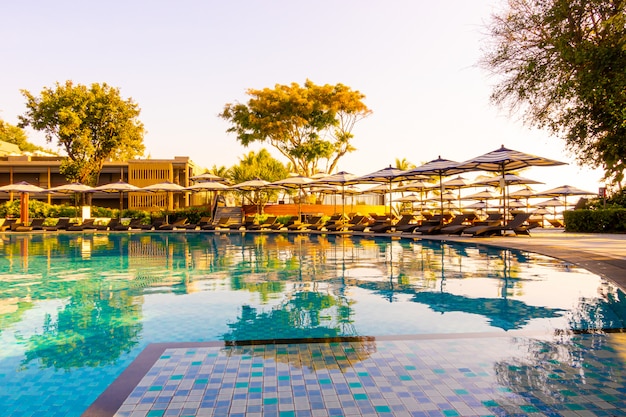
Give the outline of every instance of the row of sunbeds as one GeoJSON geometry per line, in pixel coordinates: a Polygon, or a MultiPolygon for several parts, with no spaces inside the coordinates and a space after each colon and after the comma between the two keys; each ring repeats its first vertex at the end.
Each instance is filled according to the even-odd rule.
{"type": "Polygon", "coordinates": [[[145,224],[139,219],[133,219],[128,223],[118,219],[112,219],[106,223],[98,223],[93,219],[85,219],[81,224],[71,223],[69,218],[60,218],[55,225],[45,225],[45,219],[34,219],[27,226],[12,219],[7,219],[0,226],[0,231],[32,231],[36,230],[49,231],[61,230],[76,231],[98,230],[104,231],[153,230],[198,230],[233,231],[237,230],[256,231],[282,231],[359,232],[380,233],[397,232],[401,233],[430,235],[435,234],[484,236],[500,235],[510,232],[517,234],[529,235],[532,228],[538,227],[539,223],[531,221],[529,213],[520,213],[508,222],[504,222],[502,214],[494,213],[481,220],[474,214],[460,214],[454,217],[447,215],[437,215],[418,221],[414,215],[404,215],[399,219],[392,219],[388,216],[375,214],[363,215],[356,214],[351,217],[338,214],[326,219],[323,215],[309,216],[303,221],[297,216],[292,216],[285,222],[279,222],[277,216],[268,216],[263,222],[258,222],[255,216],[235,217],[223,216],[215,218],[203,217],[196,223],[191,223],[185,218],[176,219],[171,224],[162,218],[156,218],[149,224],[145,224]]]}
{"type": "Polygon", "coordinates": [[[257,222],[254,216],[247,216],[243,219],[234,219],[227,216],[215,219],[203,218],[196,224],[188,224],[185,219],[180,219],[172,224],[170,230],[184,229],[212,230],[285,231],[355,232],[364,232],[379,233],[396,232],[414,234],[438,234],[484,236],[500,235],[509,232],[519,235],[529,235],[531,229],[541,226],[538,222],[531,221],[529,213],[517,213],[514,218],[505,223],[502,214],[494,213],[482,220],[473,214],[461,214],[453,217],[449,216],[436,215],[418,222],[414,215],[403,215],[399,220],[392,220],[389,216],[372,214],[368,215],[355,215],[351,217],[336,215],[324,220],[324,216],[310,216],[304,221],[299,220],[298,216],[293,216],[285,222],[279,222],[277,216],[269,216],[262,222],[257,222]]]}

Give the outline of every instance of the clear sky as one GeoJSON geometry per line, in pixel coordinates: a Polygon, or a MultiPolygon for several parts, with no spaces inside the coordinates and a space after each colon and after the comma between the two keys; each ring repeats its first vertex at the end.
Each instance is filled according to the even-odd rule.
{"type": "MultiPolygon", "coordinates": [[[[419,165],[439,156],[460,162],[504,146],[570,163],[563,167],[532,168],[520,174],[546,183],[535,187],[536,191],[567,184],[596,192],[603,172],[577,167],[560,139],[524,126],[517,117],[488,103],[493,79],[476,65],[486,41],[485,25],[494,9],[503,6],[504,0],[451,0],[443,2],[419,0],[263,1],[170,1],[150,0],[93,2],[73,0],[39,1],[4,1],[0,7],[0,54],[3,63],[0,78],[0,118],[17,125],[17,116],[26,112],[20,88],[38,95],[43,88],[70,80],[80,84],[106,83],[120,89],[122,96],[138,103],[147,132],[144,142],[151,158],[189,157],[202,167],[235,165],[243,154],[261,147],[244,148],[226,131],[228,124],[217,116],[227,102],[246,101],[245,89],[272,87],[277,84],[304,83],[307,78],[317,84],[344,84],[366,95],[365,102],[374,113],[354,128],[356,151],[342,159],[338,169],[361,175],[395,164],[396,157],[419,165]]],[[[47,146],[41,134],[28,131],[32,142],[47,146]]],[[[464,176],[472,179],[478,174],[470,173],[464,176]]],[[[279,153],[267,147],[280,160],[279,153]]]]}

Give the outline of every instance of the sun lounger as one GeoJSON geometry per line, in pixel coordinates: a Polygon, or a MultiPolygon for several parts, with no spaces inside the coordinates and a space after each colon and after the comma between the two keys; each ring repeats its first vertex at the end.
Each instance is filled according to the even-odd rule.
{"type": "Polygon", "coordinates": [[[67,230],[68,227],[72,226],[72,223],[71,223],[69,218],[61,217],[63,218],[59,218],[56,224],[52,226],[45,226],[44,225],[43,230],[50,231],[67,230]]]}
{"type": "Polygon", "coordinates": [[[564,222],[562,220],[558,219],[547,219],[547,220],[553,227],[558,228],[564,228],[565,226],[564,222]]]}
{"type": "Polygon", "coordinates": [[[230,217],[226,216],[222,217],[217,218],[210,224],[205,225],[201,226],[201,230],[216,230],[222,228],[227,228],[227,225],[230,221],[230,217]]]}
{"type": "Polygon", "coordinates": [[[476,237],[501,235],[508,231],[512,231],[517,235],[521,234],[530,235],[529,231],[530,227],[525,224],[532,214],[529,213],[519,213],[505,225],[485,226],[476,226],[468,229],[463,233],[467,233],[471,228],[471,235],[476,237]]]}
{"type": "Polygon", "coordinates": [[[438,223],[430,225],[426,227],[417,229],[416,231],[419,231],[423,234],[441,234],[446,233],[445,229],[450,230],[454,230],[454,228],[460,227],[465,228],[470,226],[465,224],[466,220],[467,222],[468,214],[459,214],[452,219],[449,223],[445,224],[438,223]]]}
{"type": "Polygon", "coordinates": [[[162,224],[157,228],[155,229],[160,230],[176,230],[180,228],[184,230],[184,226],[188,223],[188,219],[186,217],[177,219],[172,223],[166,223],[162,224]]]}
{"type": "Polygon", "coordinates": [[[473,213],[468,214],[463,214],[464,217],[457,216],[448,224],[443,226],[439,231],[440,234],[460,234],[466,229],[475,225],[474,222],[477,216],[473,213]]]}
{"type": "Polygon", "coordinates": [[[12,218],[8,219],[4,219],[4,221],[0,226],[0,231],[3,231],[10,230],[12,225],[16,223],[17,223],[17,219],[13,219],[12,218]]]}
{"type": "Polygon", "coordinates": [[[256,221],[255,216],[246,216],[243,222],[234,223],[230,224],[227,224],[226,227],[231,230],[238,230],[243,229],[248,230],[248,229],[256,224],[256,221]]]}
{"type": "Polygon", "coordinates": [[[471,227],[463,229],[459,234],[468,234],[472,235],[475,230],[483,230],[479,228],[487,226],[501,226],[502,222],[504,216],[500,213],[490,213],[485,220],[476,221],[471,227]]]}
{"type": "Polygon", "coordinates": [[[272,229],[270,228],[277,223],[277,216],[268,216],[264,222],[262,223],[254,224],[248,227],[247,230],[256,230],[256,231],[272,229]]]}
{"type": "Polygon", "coordinates": [[[98,228],[95,224],[95,219],[91,218],[87,218],[89,219],[84,219],[82,223],[78,224],[74,224],[67,227],[66,230],[71,231],[76,231],[95,230],[98,228]]]}
{"type": "Polygon", "coordinates": [[[157,230],[161,225],[165,224],[165,219],[161,217],[157,218],[154,218],[151,222],[150,224],[141,224],[136,227],[140,230],[157,230]]]}
{"type": "Polygon", "coordinates": [[[429,234],[433,234],[444,226],[443,224],[444,216],[439,214],[433,216],[429,219],[422,222],[422,224],[408,231],[410,233],[429,234]]]}

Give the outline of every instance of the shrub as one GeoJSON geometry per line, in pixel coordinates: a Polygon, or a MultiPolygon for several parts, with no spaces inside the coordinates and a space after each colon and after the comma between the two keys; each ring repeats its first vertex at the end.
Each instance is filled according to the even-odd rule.
{"type": "Polygon", "coordinates": [[[585,210],[564,211],[564,218],[566,226],[566,231],[571,232],[594,233],[626,233],[626,208],[607,208],[609,209],[585,210]]]}

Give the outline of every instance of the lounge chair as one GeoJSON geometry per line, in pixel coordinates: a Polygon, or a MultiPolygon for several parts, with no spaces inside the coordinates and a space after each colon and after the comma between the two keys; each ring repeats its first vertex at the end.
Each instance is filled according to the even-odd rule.
{"type": "Polygon", "coordinates": [[[32,220],[29,226],[30,226],[31,230],[43,230],[44,224],[46,220],[45,218],[36,218],[32,220]]]}
{"type": "Polygon", "coordinates": [[[558,219],[547,219],[548,222],[555,228],[564,228],[565,226],[564,222],[562,220],[558,219]]]}
{"type": "Polygon", "coordinates": [[[165,224],[165,219],[161,217],[159,217],[153,219],[150,224],[142,224],[137,227],[138,229],[143,230],[158,230],[161,225],[165,224]]]}
{"type": "Polygon", "coordinates": [[[504,216],[500,213],[490,213],[486,219],[484,220],[474,222],[474,223],[471,227],[461,230],[459,234],[468,234],[473,235],[475,230],[482,230],[483,227],[488,226],[501,226],[502,222],[504,216]]]}
{"type": "Polygon", "coordinates": [[[256,225],[256,220],[255,216],[246,216],[242,222],[227,224],[226,227],[231,230],[238,230],[243,229],[247,230],[251,227],[256,225]]]}
{"type": "Polygon", "coordinates": [[[141,230],[142,226],[144,226],[143,219],[139,218],[132,218],[128,224],[124,224],[119,218],[115,224],[110,224],[109,227],[110,230],[120,231],[137,230],[141,230]]]}
{"type": "Polygon", "coordinates": [[[175,230],[181,228],[182,230],[187,223],[188,225],[188,219],[186,217],[177,219],[172,223],[166,223],[162,224],[157,228],[155,229],[160,230],[175,230]]]}
{"type": "Polygon", "coordinates": [[[212,223],[201,226],[201,230],[216,230],[222,228],[227,228],[227,225],[230,221],[230,217],[226,216],[224,217],[220,217],[214,220],[212,223]]]}
{"type": "Polygon", "coordinates": [[[67,227],[66,230],[71,231],[95,230],[98,228],[95,224],[95,219],[91,218],[87,218],[89,219],[84,219],[82,223],[78,224],[73,224],[67,227]]]}
{"type": "Polygon", "coordinates": [[[351,231],[356,232],[368,232],[372,229],[370,228],[384,225],[388,224],[389,220],[385,217],[377,219],[372,218],[371,215],[362,220],[360,224],[355,225],[350,228],[351,231]]]}
{"type": "Polygon", "coordinates": [[[447,232],[443,229],[452,230],[458,227],[465,229],[471,226],[464,223],[467,221],[468,215],[466,214],[459,214],[452,219],[449,223],[445,224],[437,224],[422,230],[421,233],[424,234],[443,234],[447,232]]]}
{"type": "Polygon", "coordinates": [[[277,216],[268,216],[264,222],[262,223],[254,224],[248,227],[247,230],[257,230],[255,231],[266,230],[271,229],[273,225],[275,225],[277,221],[277,216]]]}
{"type": "Polygon", "coordinates": [[[65,217],[61,217],[63,218],[59,218],[56,224],[52,226],[44,226],[42,230],[49,231],[67,230],[67,228],[73,225],[70,221],[70,219],[65,217]]]}
{"type": "Polygon", "coordinates": [[[379,217],[379,219],[375,220],[374,224],[369,225],[368,229],[366,229],[370,232],[375,233],[385,233],[389,231],[391,231],[394,226],[394,222],[389,218],[385,219],[383,219],[379,217]]]}
{"type": "Polygon", "coordinates": [[[444,226],[443,222],[445,219],[444,215],[439,214],[433,216],[429,219],[422,222],[422,224],[406,232],[410,233],[429,234],[433,234],[444,226]]]}
{"type": "Polygon", "coordinates": [[[201,227],[212,223],[212,218],[209,216],[204,216],[200,218],[200,220],[196,223],[191,223],[185,224],[182,228],[186,229],[187,230],[195,230],[199,228],[203,228],[201,227]]]}
{"type": "Polygon", "coordinates": [[[296,219],[292,224],[286,224],[287,231],[288,230],[303,231],[317,228],[322,224],[323,216],[319,215],[311,216],[308,220],[303,222],[296,219]]]}
{"type": "Polygon", "coordinates": [[[514,218],[504,225],[490,226],[478,226],[471,228],[472,230],[471,234],[476,237],[485,236],[501,235],[508,231],[512,231],[517,235],[521,234],[530,235],[529,231],[532,226],[525,225],[525,224],[532,214],[528,213],[517,213],[514,218]]]}
{"type": "Polygon", "coordinates": [[[475,213],[470,213],[457,216],[449,223],[443,226],[439,231],[440,234],[460,234],[466,229],[475,225],[474,222],[477,217],[475,213]]]}
{"type": "Polygon", "coordinates": [[[120,225],[121,223],[120,219],[118,218],[111,218],[113,219],[109,219],[109,221],[104,224],[100,224],[96,225],[98,231],[99,230],[105,230],[103,231],[110,230],[114,230],[116,226],[120,225]]]}
{"type": "Polygon", "coordinates": [[[418,224],[414,222],[416,221],[414,214],[403,214],[401,218],[394,224],[392,226],[390,230],[398,232],[403,232],[407,230],[411,230],[418,226],[418,224]]]}
{"type": "Polygon", "coordinates": [[[0,231],[5,231],[11,229],[11,226],[16,223],[17,223],[17,219],[10,218],[8,219],[4,219],[4,221],[0,226],[0,231]]]}

